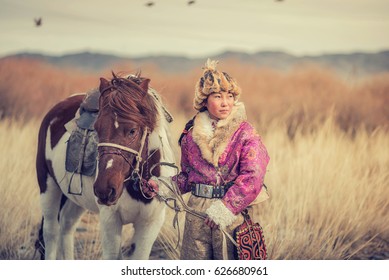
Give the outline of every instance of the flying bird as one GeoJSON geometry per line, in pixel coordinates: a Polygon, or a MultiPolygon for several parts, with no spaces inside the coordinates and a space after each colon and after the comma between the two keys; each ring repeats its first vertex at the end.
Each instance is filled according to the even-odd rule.
{"type": "Polygon", "coordinates": [[[191,5],[195,3],[195,1],[193,0],[192,1],[188,1],[188,5],[191,5]]]}
{"type": "Polygon", "coordinates": [[[152,2],[147,2],[145,5],[148,7],[150,7],[154,5],[156,3],[152,2]]]}
{"type": "Polygon", "coordinates": [[[35,24],[37,27],[41,26],[42,22],[42,18],[35,18],[34,20],[35,24]]]}

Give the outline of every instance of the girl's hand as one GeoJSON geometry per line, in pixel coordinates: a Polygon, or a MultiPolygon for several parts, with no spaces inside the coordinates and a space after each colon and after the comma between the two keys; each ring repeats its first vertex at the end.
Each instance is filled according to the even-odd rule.
{"type": "Polygon", "coordinates": [[[212,229],[216,229],[220,227],[211,219],[212,218],[207,217],[204,222],[204,223],[212,229]]]}
{"type": "Polygon", "coordinates": [[[147,197],[152,198],[158,193],[159,189],[158,184],[154,181],[150,179],[147,183],[148,184],[142,184],[142,191],[147,197]]]}

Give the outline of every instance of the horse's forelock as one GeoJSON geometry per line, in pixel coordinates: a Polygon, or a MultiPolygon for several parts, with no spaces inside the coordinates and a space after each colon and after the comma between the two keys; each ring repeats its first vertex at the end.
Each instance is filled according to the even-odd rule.
{"type": "Polygon", "coordinates": [[[110,107],[112,111],[116,113],[118,122],[123,123],[134,122],[147,127],[151,130],[155,129],[157,118],[157,110],[153,98],[140,87],[137,82],[130,79],[115,77],[111,81],[113,89],[109,93],[104,95],[102,98],[104,98],[103,103],[110,107]]]}

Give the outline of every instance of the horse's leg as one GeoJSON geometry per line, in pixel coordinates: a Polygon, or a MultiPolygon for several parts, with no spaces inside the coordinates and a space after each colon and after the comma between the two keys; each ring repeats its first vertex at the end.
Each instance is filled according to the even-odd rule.
{"type": "Polygon", "coordinates": [[[60,189],[53,179],[52,177],[48,176],[47,181],[47,188],[45,192],[40,194],[40,199],[43,217],[43,235],[45,246],[45,259],[50,259],[52,260],[57,258],[57,247],[59,235],[59,228],[58,217],[60,206],[60,202],[62,193],[60,189]]]}
{"type": "Polygon", "coordinates": [[[60,212],[60,237],[59,258],[66,259],[74,259],[74,233],[79,220],[81,216],[85,211],[85,209],[77,205],[73,202],[68,199],[62,208],[60,212]]]}
{"type": "Polygon", "coordinates": [[[132,256],[131,254],[130,259],[134,260],[138,260],[149,259],[152,247],[159,233],[164,222],[165,216],[165,207],[157,211],[154,209],[152,217],[140,217],[134,224],[134,228],[135,232],[133,237],[131,246],[134,250],[132,256]]]}
{"type": "Polygon", "coordinates": [[[108,207],[102,207],[100,210],[100,223],[102,243],[102,259],[122,259],[121,242],[121,237],[123,225],[122,226],[122,221],[120,217],[120,213],[108,207]]]}

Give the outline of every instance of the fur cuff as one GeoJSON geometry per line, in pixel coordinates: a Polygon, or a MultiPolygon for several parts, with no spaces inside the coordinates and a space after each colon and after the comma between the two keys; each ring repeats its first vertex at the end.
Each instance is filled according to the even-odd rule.
{"type": "Polygon", "coordinates": [[[233,223],[237,218],[237,216],[232,213],[224,204],[219,198],[218,200],[214,201],[211,205],[206,211],[206,213],[219,227],[223,229],[227,227],[233,223]]]}

